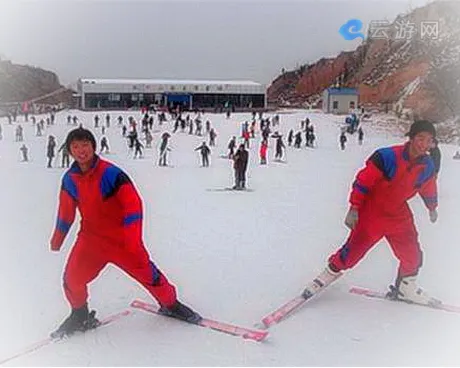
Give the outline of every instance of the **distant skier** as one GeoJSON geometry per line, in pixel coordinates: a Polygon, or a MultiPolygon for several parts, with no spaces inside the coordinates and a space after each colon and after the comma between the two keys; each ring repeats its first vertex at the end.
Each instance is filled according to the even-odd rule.
{"type": "Polygon", "coordinates": [[[455,156],[454,154],[453,159],[458,160],[460,160],[460,151],[456,151],[455,156]]]}
{"type": "Polygon", "coordinates": [[[143,144],[136,138],[135,142],[134,143],[135,152],[134,153],[134,158],[137,158],[138,154],[141,159],[143,156],[142,148],[144,148],[143,144]]]}
{"type": "Polygon", "coordinates": [[[363,144],[364,134],[362,127],[359,127],[358,132],[358,139],[359,145],[362,145],[363,144]]]}
{"type": "Polygon", "coordinates": [[[101,139],[100,144],[100,153],[108,153],[109,151],[109,147],[107,137],[103,136],[101,139]]]}
{"type": "Polygon", "coordinates": [[[55,156],[56,141],[54,136],[50,135],[48,139],[47,150],[47,155],[48,161],[47,168],[52,168],[52,161],[55,156]]]}
{"type": "Polygon", "coordinates": [[[215,146],[215,139],[217,135],[214,129],[215,128],[211,128],[209,132],[209,146],[215,146]]]}
{"type": "Polygon", "coordinates": [[[167,166],[167,152],[172,150],[168,147],[168,141],[171,136],[169,133],[165,132],[162,135],[162,140],[160,146],[159,162],[159,166],[167,166]]]}
{"type": "Polygon", "coordinates": [[[293,129],[291,129],[288,134],[288,145],[291,146],[293,141],[294,132],[293,129]]]}
{"type": "Polygon", "coordinates": [[[301,146],[302,140],[301,134],[301,131],[298,131],[295,135],[294,144],[294,148],[299,148],[300,150],[301,146]]]}
{"type": "Polygon", "coordinates": [[[62,152],[61,161],[61,168],[65,168],[64,167],[68,168],[70,165],[70,156],[66,145],[65,142],[60,146],[58,152],[62,152]]]}
{"type": "Polygon", "coordinates": [[[235,184],[233,188],[237,190],[241,190],[246,188],[246,173],[248,162],[249,155],[246,149],[244,144],[241,144],[233,157],[234,162],[235,180],[235,184]]]}
{"type": "Polygon", "coordinates": [[[21,125],[16,126],[15,137],[16,142],[22,142],[23,140],[23,129],[21,125]]]}
{"type": "Polygon", "coordinates": [[[228,145],[228,151],[229,149],[228,157],[229,159],[233,159],[235,147],[236,147],[236,138],[234,135],[229,142],[228,145]]]}
{"type": "Polygon", "coordinates": [[[263,165],[267,164],[267,159],[268,141],[266,140],[262,140],[260,147],[260,152],[259,150],[260,158],[260,164],[263,165]]]}
{"type": "Polygon", "coordinates": [[[275,160],[281,160],[283,155],[283,150],[285,147],[284,143],[282,139],[282,135],[279,135],[279,134],[275,136],[276,140],[275,155],[275,160]]]}
{"type": "Polygon", "coordinates": [[[201,156],[202,160],[202,166],[204,167],[208,167],[209,165],[209,156],[211,152],[210,148],[206,145],[206,142],[203,142],[202,145],[201,145],[194,150],[196,151],[200,151],[201,156]]]}
{"type": "Polygon", "coordinates": [[[23,157],[22,161],[24,162],[28,162],[28,149],[26,145],[24,143],[20,148],[20,150],[22,154],[22,159],[23,157]]]}
{"type": "Polygon", "coordinates": [[[347,142],[347,138],[345,134],[345,132],[341,132],[339,139],[341,150],[345,150],[345,143],[347,142]]]}

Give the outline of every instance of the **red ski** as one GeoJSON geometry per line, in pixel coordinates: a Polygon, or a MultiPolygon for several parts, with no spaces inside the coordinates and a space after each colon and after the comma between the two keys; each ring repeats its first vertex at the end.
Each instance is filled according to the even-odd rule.
{"type": "Polygon", "coordinates": [[[268,328],[275,324],[277,324],[303,305],[309,298],[307,299],[302,296],[297,296],[289,301],[273,312],[263,318],[262,321],[264,328],[268,328]]]}
{"type": "MultiPolygon", "coordinates": [[[[1,365],[14,359],[21,357],[38,350],[43,347],[50,344],[69,338],[69,337],[48,337],[35,343],[25,348],[21,351],[9,357],[0,360],[0,365],[1,365]]],[[[109,324],[131,314],[131,310],[124,310],[124,311],[111,315],[107,317],[100,321],[100,325],[96,329],[109,324]]]]}
{"type": "MultiPolygon", "coordinates": [[[[196,324],[202,327],[209,328],[221,332],[235,336],[238,336],[247,339],[253,340],[259,342],[264,340],[268,334],[268,332],[245,328],[221,322],[205,318],[203,318],[200,322],[196,324]]],[[[152,304],[139,300],[134,300],[131,304],[132,307],[163,316],[159,311],[158,307],[152,304]]],[[[182,321],[186,323],[188,322],[182,321]]]]}
{"type": "Polygon", "coordinates": [[[394,299],[387,298],[387,292],[377,291],[360,287],[353,287],[348,291],[353,294],[360,295],[372,298],[382,299],[392,301],[403,302],[407,304],[411,304],[428,308],[438,310],[442,310],[456,313],[460,313],[460,306],[451,305],[443,304],[443,303],[435,305],[420,304],[406,301],[402,300],[394,299]]]}

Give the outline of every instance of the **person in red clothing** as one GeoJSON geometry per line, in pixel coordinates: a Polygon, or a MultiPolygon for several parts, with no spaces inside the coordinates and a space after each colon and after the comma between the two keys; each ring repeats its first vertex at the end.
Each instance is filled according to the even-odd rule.
{"type": "Polygon", "coordinates": [[[267,156],[268,142],[265,138],[264,140],[262,140],[260,148],[260,164],[263,165],[267,164],[267,156]]]}
{"type": "Polygon", "coordinates": [[[160,310],[163,314],[197,324],[201,318],[198,314],[177,300],[175,287],[171,285],[165,276],[150,259],[142,239],[142,224],[143,216],[142,201],[131,179],[118,167],[102,159],[95,154],[96,142],[92,132],[83,128],[70,131],[66,139],[66,146],[75,161],[63,176],[59,198],[59,206],[56,226],[50,242],[51,251],[59,251],[75,217],[77,208],[81,216],[80,230],[65,267],[63,282],[65,295],[72,309],[71,314],[55,332],[54,336],[69,335],[78,330],[82,331],[98,326],[94,311],[89,312],[87,303],[88,295],[87,284],[94,280],[108,263],[116,265],[144,286],[149,293],[156,299],[161,306],[160,310]]]}
{"type": "Polygon", "coordinates": [[[412,213],[407,202],[418,193],[428,210],[431,222],[437,222],[437,190],[435,166],[428,152],[436,135],[432,122],[420,120],[413,123],[408,134],[409,140],[406,144],[379,149],[373,153],[366,163],[365,167],[359,171],[353,184],[349,200],[350,206],[344,223],[352,230],[345,244],[329,257],[327,268],[304,289],[303,296],[309,298],[342,275],[344,270],[354,267],[376,243],[385,236],[394,254],[399,259],[399,267],[395,285],[391,287],[389,297],[422,304],[435,304],[440,302],[432,297],[416,285],[416,278],[422,263],[422,254],[412,213]]]}

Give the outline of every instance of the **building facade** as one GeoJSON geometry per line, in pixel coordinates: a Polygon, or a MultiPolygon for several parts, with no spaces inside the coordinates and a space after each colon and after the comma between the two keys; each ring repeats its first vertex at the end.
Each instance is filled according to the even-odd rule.
{"type": "Polygon", "coordinates": [[[216,81],[194,80],[170,80],[140,79],[133,80],[125,79],[95,79],[83,78],[78,81],[78,94],[80,98],[80,105],[82,109],[122,109],[153,105],[173,108],[179,106],[184,110],[199,109],[223,109],[228,108],[235,110],[262,108],[266,108],[266,89],[264,85],[250,81],[216,81]]]}
{"type": "Polygon", "coordinates": [[[328,88],[323,91],[322,107],[323,111],[327,113],[346,114],[355,109],[358,108],[359,98],[359,91],[355,88],[328,88]]]}

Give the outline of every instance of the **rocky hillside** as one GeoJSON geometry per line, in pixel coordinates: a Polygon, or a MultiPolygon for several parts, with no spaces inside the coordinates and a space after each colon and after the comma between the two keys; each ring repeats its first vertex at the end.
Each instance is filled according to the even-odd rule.
{"type": "Polygon", "coordinates": [[[59,79],[55,73],[34,67],[14,64],[9,61],[0,61],[0,104],[18,103],[26,101],[33,101],[39,103],[44,103],[55,104],[61,102],[70,103],[72,100],[72,91],[64,87],[59,83],[59,79]]]}
{"type": "Polygon", "coordinates": [[[440,1],[431,3],[408,14],[398,16],[387,30],[388,37],[383,39],[373,37],[374,33],[370,28],[366,40],[354,51],[341,53],[337,57],[328,59],[324,58],[311,65],[303,65],[298,70],[284,72],[273,81],[268,90],[268,102],[278,105],[294,105],[299,106],[319,103],[324,88],[335,85],[358,88],[362,105],[412,116],[414,115],[439,121],[460,116],[460,1],[440,1]],[[421,29],[421,22],[438,21],[438,39],[425,34],[422,38],[421,29]],[[403,24],[413,24],[417,33],[410,37],[401,32],[403,24]]]}

